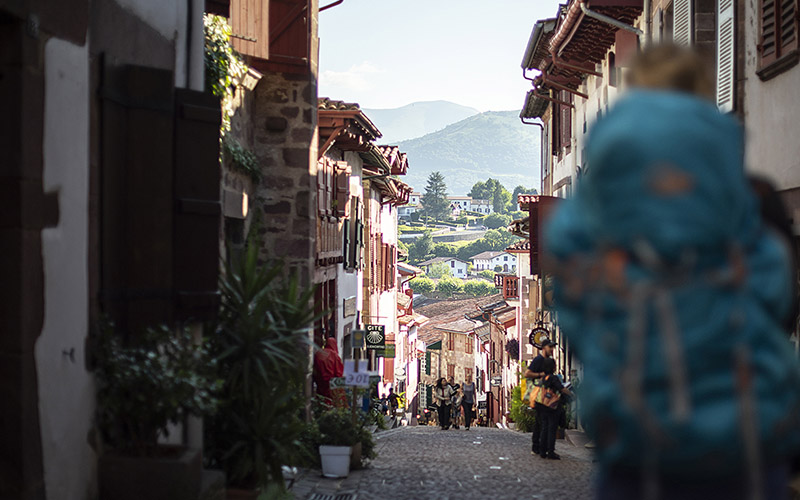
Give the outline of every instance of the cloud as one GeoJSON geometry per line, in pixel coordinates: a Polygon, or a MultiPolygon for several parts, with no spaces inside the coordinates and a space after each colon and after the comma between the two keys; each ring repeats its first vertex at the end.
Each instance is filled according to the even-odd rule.
{"type": "Polygon", "coordinates": [[[386,73],[386,70],[382,69],[368,61],[365,61],[359,64],[351,66],[348,70],[342,72],[327,70],[320,73],[320,86],[329,87],[337,87],[350,90],[359,91],[366,91],[374,88],[375,75],[386,73]]]}

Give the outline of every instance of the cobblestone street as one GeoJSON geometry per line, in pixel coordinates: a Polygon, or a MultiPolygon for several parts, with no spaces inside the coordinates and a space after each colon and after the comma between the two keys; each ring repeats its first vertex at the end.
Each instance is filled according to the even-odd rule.
{"type": "Polygon", "coordinates": [[[574,500],[591,498],[591,485],[593,468],[591,453],[583,447],[576,447],[562,440],[557,441],[557,450],[562,460],[545,460],[530,454],[530,434],[494,428],[478,428],[442,431],[435,427],[406,427],[379,434],[377,442],[378,458],[365,470],[351,472],[348,478],[339,480],[322,478],[319,471],[304,471],[292,489],[297,499],[321,499],[356,494],[347,499],[367,500],[384,498],[413,500],[424,499],[569,499],[574,500]]]}

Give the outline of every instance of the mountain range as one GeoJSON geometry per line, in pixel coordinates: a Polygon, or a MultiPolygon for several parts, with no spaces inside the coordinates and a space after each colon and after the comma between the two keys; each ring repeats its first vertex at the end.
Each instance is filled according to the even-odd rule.
{"type": "Polygon", "coordinates": [[[383,134],[380,143],[385,144],[391,144],[401,141],[419,137],[438,131],[449,125],[479,113],[477,109],[472,108],[446,101],[428,101],[412,103],[398,108],[388,109],[362,109],[383,134]]]}
{"type": "Polygon", "coordinates": [[[476,182],[495,178],[511,192],[517,185],[539,188],[540,184],[540,131],[538,127],[521,124],[517,111],[490,111],[471,116],[451,124],[440,130],[398,143],[400,150],[408,154],[409,170],[402,180],[412,186],[416,192],[424,193],[429,174],[434,171],[442,172],[450,195],[466,195],[476,182]]]}

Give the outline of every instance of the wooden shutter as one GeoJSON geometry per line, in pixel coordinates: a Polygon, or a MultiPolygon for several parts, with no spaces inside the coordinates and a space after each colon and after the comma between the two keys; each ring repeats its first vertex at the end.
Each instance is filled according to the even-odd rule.
{"type": "Polygon", "coordinates": [[[734,0],[720,0],[718,4],[717,43],[717,105],[722,112],[729,112],[733,110],[734,102],[734,75],[735,45],[734,12],[734,0]]]}
{"type": "Polygon", "coordinates": [[[760,45],[761,59],[761,64],[766,65],[774,61],[777,57],[777,46],[776,42],[777,32],[777,25],[776,21],[777,11],[776,4],[778,0],[761,0],[761,41],[760,45]]]}
{"type": "Polygon", "coordinates": [[[674,14],[673,21],[673,41],[676,45],[685,46],[691,46],[693,38],[692,36],[693,24],[692,20],[693,14],[693,9],[692,0],[674,0],[673,5],[673,10],[674,14]]]}
{"type": "Polygon", "coordinates": [[[781,50],[781,57],[789,52],[798,48],[798,22],[799,18],[797,8],[797,0],[782,0],[780,14],[780,37],[779,41],[781,50]]]}
{"type": "Polygon", "coordinates": [[[106,67],[102,89],[101,176],[101,308],[121,331],[173,322],[172,282],[173,270],[172,240],[173,226],[174,77],[171,71],[139,66],[106,67]]]}
{"type": "Polygon", "coordinates": [[[345,162],[337,162],[336,176],[335,181],[336,210],[334,215],[341,218],[349,216],[350,186],[350,176],[351,170],[349,165],[345,162]]]}
{"type": "Polygon", "coordinates": [[[230,0],[231,41],[233,48],[242,54],[265,60],[269,58],[269,0],[230,0]]]}
{"type": "Polygon", "coordinates": [[[327,157],[323,157],[323,159],[318,162],[317,169],[317,193],[318,211],[320,215],[325,215],[325,166],[328,161],[327,157]]]}
{"type": "Polygon", "coordinates": [[[343,221],[343,226],[342,230],[343,236],[342,250],[343,258],[343,266],[346,270],[352,268],[352,259],[350,231],[351,222],[348,218],[343,221]]]}
{"type": "Polygon", "coordinates": [[[221,115],[219,99],[209,93],[178,89],[176,94],[175,147],[175,164],[174,183],[175,211],[173,233],[174,285],[177,301],[177,319],[209,320],[215,317],[219,302],[218,284],[219,254],[219,241],[221,218],[219,149],[219,132],[221,115]]]}

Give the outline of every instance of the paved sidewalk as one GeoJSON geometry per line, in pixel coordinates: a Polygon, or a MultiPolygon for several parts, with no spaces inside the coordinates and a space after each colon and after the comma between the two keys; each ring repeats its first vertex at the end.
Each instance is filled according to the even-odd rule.
{"type": "Polygon", "coordinates": [[[311,498],[344,500],[399,499],[415,500],[434,499],[440,500],[499,499],[590,499],[593,468],[591,452],[583,447],[575,447],[561,440],[557,441],[557,451],[563,458],[559,461],[542,459],[530,454],[530,434],[495,428],[478,428],[442,431],[435,427],[404,427],[379,433],[377,441],[378,458],[365,470],[353,471],[346,479],[326,479],[316,470],[303,470],[291,490],[297,499],[306,500],[311,498]]]}

